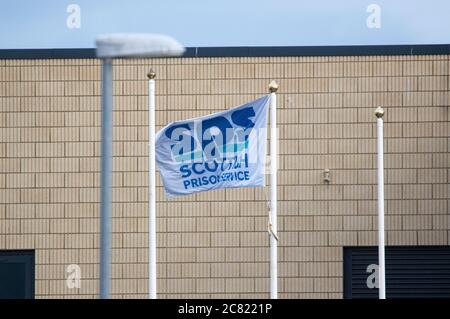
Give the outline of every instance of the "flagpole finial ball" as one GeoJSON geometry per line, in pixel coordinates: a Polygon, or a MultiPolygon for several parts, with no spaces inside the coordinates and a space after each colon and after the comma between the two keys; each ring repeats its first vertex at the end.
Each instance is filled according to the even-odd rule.
{"type": "Polygon", "coordinates": [[[150,70],[147,74],[148,79],[154,79],[156,76],[156,72],[152,69],[150,69],[150,70]]]}
{"type": "Polygon", "coordinates": [[[271,81],[269,85],[269,91],[270,93],[274,93],[277,92],[278,88],[278,84],[274,81],[271,81]]]}
{"type": "Polygon", "coordinates": [[[377,107],[375,111],[375,114],[377,118],[382,118],[384,114],[385,111],[384,110],[382,107],[377,107]]]}

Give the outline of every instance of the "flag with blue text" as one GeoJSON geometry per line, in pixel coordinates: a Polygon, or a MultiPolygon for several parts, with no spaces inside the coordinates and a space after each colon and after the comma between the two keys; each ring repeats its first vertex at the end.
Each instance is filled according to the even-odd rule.
{"type": "Polygon", "coordinates": [[[265,185],[264,171],[265,167],[267,114],[270,96],[268,95],[246,104],[221,112],[201,117],[171,123],[159,131],[156,136],[156,161],[159,167],[165,191],[168,196],[188,195],[193,193],[223,188],[256,187],[265,185]]]}

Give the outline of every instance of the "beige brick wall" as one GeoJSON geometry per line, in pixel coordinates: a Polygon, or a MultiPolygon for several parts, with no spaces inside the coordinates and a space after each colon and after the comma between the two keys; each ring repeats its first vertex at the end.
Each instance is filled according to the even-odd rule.
{"type": "MultiPolygon", "coordinates": [[[[376,245],[375,119],[373,113],[375,106],[385,107],[386,183],[386,215],[387,245],[449,245],[450,155],[449,94],[450,56],[428,56],[228,58],[191,58],[116,60],[114,72],[114,174],[112,294],[117,298],[146,297],[148,280],[147,205],[147,92],[146,73],[151,66],[157,71],[157,125],[161,127],[170,121],[203,115],[237,105],[267,93],[267,84],[273,79],[280,83],[278,112],[280,140],[279,203],[279,285],[281,298],[341,298],[343,290],[343,246],[376,245]],[[324,169],[330,169],[331,184],[322,181],[324,169]]],[[[37,298],[60,297],[94,297],[98,295],[99,247],[100,63],[94,59],[68,59],[64,60],[0,60],[0,249],[36,249],[36,294],[37,298]],[[68,289],[65,284],[67,264],[80,264],[82,275],[81,289],[68,289]]],[[[235,189],[215,191],[166,201],[158,178],[157,210],[159,298],[245,298],[268,297],[269,258],[266,209],[267,189],[235,189]]]]}

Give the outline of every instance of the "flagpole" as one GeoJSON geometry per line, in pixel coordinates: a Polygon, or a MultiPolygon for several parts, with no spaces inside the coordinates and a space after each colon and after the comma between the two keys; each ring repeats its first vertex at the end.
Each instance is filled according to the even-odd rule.
{"type": "Polygon", "coordinates": [[[271,299],[278,299],[278,288],[277,281],[278,277],[277,264],[277,243],[278,239],[277,234],[277,149],[276,104],[276,93],[278,89],[278,85],[274,80],[269,84],[270,100],[270,178],[270,219],[269,223],[270,241],[270,295],[271,299]]]}
{"type": "Polygon", "coordinates": [[[156,205],[155,166],[155,81],[156,73],[151,69],[147,75],[148,79],[149,96],[148,125],[148,133],[149,139],[148,152],[149,160],[148,158],[149,198],[149,299],[156,299],[157,282],[156,259],[156,205]]]}
{"type": "Polygon", "coordinates": [[[385,282],[385,242],[384,219],[384,170],[383,131],[383,118],[384,112],[383,108],[379,107],[374,111],[377,118],[377,188],[377,192],[378,196],[377,200],[378,212],[378,248],[379,268],[378,272],[379,292],[379,299],[386,299],[385,282]]]}

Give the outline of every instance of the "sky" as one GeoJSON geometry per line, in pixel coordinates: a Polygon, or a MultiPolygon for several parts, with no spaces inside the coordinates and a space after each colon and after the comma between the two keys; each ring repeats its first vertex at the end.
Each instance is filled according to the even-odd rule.
{"type": "Polygon", "coordinates": [[[187,47],[236,46],[303,46],[326,45],[372,45],[395,44],[450,44],[450,0],[226,0],[23,0],[0,0],[0,49],[47,48],[95,48],[95,37],[101,33],[126,32],[157,33],[170,35],[187,47]],[[376,5],[376,11],[370,5],[376,5]]]}

